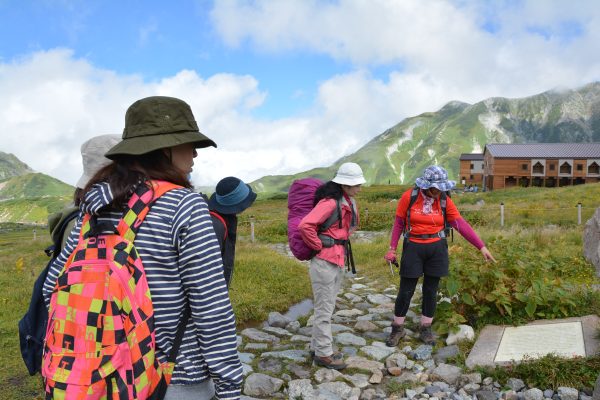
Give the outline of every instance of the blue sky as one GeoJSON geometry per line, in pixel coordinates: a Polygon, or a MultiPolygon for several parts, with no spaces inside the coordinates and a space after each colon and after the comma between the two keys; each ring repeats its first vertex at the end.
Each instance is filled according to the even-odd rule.
{"type": "Polygon", "coordinates": [[[194,182],[200,185],[213,184],[224,175],[237,175],[248,182],[268,174],[296,173],[317,166],[324,166],[355,150],[402,119],[426,111],[435,111],[452,99],[473,103],[493,96],[524,97],[557,87],[573,88],[600,79],[600,52],[595,50],[600,39],[600,10],[595,1],[513,1],[420,0],[322,1],[308,0],[252,1],[230,0],[216,1],[20,1],[0,0],[0,130],[2,137],[0,151],[11,152],[37,170],[73,184],[79,176],[79,144],[93,135],[122,132],[125,108],[135,100],[152,95],[168,95],[182,98],[191,105],[202,131],[217,142],[220,148],[201,151],[195,165],[194,182]]]}

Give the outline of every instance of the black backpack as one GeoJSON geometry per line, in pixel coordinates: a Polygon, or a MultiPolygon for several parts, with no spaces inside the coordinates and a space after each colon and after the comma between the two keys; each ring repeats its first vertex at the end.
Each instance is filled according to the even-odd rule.
{"type": "Polygon", "coordinates": [[[47,264],[38,277],[34,284],[30,304],[28,310],[18,324],[21,354],[30,375],[34,375],[41,370],[42,355],[48,317],[48,311],[46,307],[42,293],[43,286],[50,266],[55,259],[61,252],[62,240],[65,230],[69,223],[78,216],[79,212],[77,209],[69,213],[59,222],[58,229],[58,234],[54,236],[54,243],[44,250],[47,256],[51,257],[47,264]]]}

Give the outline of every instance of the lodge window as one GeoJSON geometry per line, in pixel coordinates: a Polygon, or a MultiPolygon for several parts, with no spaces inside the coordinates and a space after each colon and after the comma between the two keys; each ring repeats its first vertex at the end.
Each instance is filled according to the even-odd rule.
{"type": "Polygon", "coordinates": [[[553,171],[555,170],[555,166],[554,164],[550,164],[549,167],[550,170],[553,171]]]}
{"type": "Polygon", "coordinates": [[[595,162],[594,162],[588,166],[588,174],[600,174],[600,166],[595,162]]]}
{"type": "Polygon", "coordinates": [[[528,164],[523,164],[521,165],[522,169],[522,170],[526,171],[528,168],[528,164]]]}
{"type": "Polygon", "coordinates": [[[561,174],[570,174],[571,172],[571,166],[569,163],[565,162],[560,166],[559,172],[560,171],[561,174]]]}
{"type": "Polygon", "coordinates": [[[472,163],[470,163],[470,169],[474,169],[474,164],[472,163]]]}
{"type": "Polygon", "coordinates": [[[583,171],[583,164],[577,164],[576,166],[576,170],[579,171],[583,171]]]}
{"type": "Polygon", "coordinates": [[[533,173],[539,174],[543,174],[544,172],[544,166],[539,162],[537,162],[533,167],[533,173]]]}

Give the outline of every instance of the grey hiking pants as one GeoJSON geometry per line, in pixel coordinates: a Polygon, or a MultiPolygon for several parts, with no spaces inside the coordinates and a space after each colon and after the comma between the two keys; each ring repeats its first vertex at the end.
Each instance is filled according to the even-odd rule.
{"type": "Polygon", "coordinates": [[[344,269],[327,261],[314,257],[310,261],[310,268],[309,272],[312,286],[314,301],[314,311],[311,347],[315,352],[316,356],[324,357],[331,356],[333,352],[331,325],[331,320],[335,307],[336,299],[342,284],[344,273],[344,269]]]}

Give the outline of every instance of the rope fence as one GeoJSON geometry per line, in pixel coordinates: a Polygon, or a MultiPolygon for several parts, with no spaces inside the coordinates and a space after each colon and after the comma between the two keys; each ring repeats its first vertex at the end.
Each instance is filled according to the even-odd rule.
{"type": "MultiPolygon", "coordinates": [[[[583,207],[581,202],[573,207],[541,208],[528,208],[506,207],[503,202],[495,207],[483,207],[475,209],[460,209],[460,213],[467,215],[471,213],[482,213],[488,215],[499,211],[499,226],[504,227],[508,219],[506,215],[514,214],[518,219],[518,214],[562,212],[561,216],[564,217],[564,212],[576,210],[576,217],[573,217],[573,221],[580,225],[582,224],[582,210],[595,210],[597,207],[583,207]]],[[[0,245],[19,240],[37,240],[41,236],[47,236],[47,227],[40,225],[28,228],[18,227],[13,227],[5,229],[0,229],[0,245]],[[8,240],[6,234],[10,234],[8,240]]],[[[245,220],[238,220],[238,226],[249,226],[251,243],[256,240],[256,227],[260,225],[266,225],[274,223],[287,223],[287,218],[276,218],[274,214],[262,219],[251,215],[245,220]]],[[[370,217],[385,215],[389,216],[391,222],[396,210],[382,211],[370,211],[366,206],[361,213],[361,217],[364,224],[367,225],[370,217]]]]}

